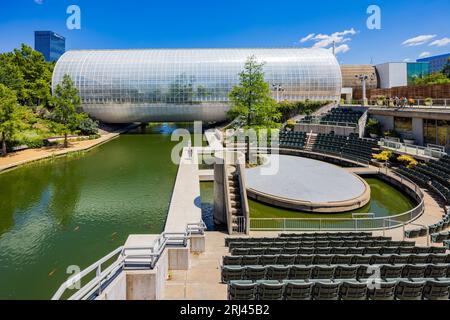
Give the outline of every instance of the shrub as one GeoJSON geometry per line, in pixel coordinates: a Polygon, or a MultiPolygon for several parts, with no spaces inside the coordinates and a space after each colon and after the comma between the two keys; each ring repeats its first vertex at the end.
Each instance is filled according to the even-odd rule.
{"type": "Polygon", "coordinates": [[[381,132],[381,126],[378,120],[374,119],[375,118],[370,118],[367,123],[366,125],[366,129],[369,134],[374,134],[379,135],[381,132]]]}
{"type": "Polygon", "coordinates": [[[78,130],[84,135],[94,135],[98,133],[98,122],[93,120],[92,119],[87,117],[81,121],[78,127],[78,130]]]}
{"type": "Polygon", "coordinates": [[[424,100],[424,104],[427,106],[432,106],[433,104],[433,99],[429,97],[424,100]]]}
{"type": "Polygon", "coordinates": [[[399,138],[400,136],[397,131],[393,130],[388,130],[386,131],[385,131],[383,135],[386,137],[388,137],[399,138]]]}
{"type": "Polygon", "coordinates": [[[288,120],[285,126],[286,129],[294,129],[295,123],[296,122],[292,120],[288,120]]]}
{"type": "Polygon", "coordinates": [[[398,157],[397,160],[409,168],[415,167],[418,163],[414,158],[408,155],[402,155],[398,157]]]}
{"type": "Polygon", "coordinates": [[[372,157],[377,160],[379,161],[383,161],[385,162],[391,159],[393,155],[392,151],[389,151],[385,150],[378,154],[373,154],[372,157]]]}

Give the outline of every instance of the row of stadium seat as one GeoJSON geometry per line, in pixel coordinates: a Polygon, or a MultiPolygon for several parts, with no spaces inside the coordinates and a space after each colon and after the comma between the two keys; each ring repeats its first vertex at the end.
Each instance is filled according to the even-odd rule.
{"type": "Polygon", "coordinates": [[[365,240],[319,240],[315,241],[311,240],[301,241],[296,241],[296,239],[291,239],[291,241],[269,242],[240,242],[236,241],[230,242],[228,246],[230,250],[236,248],[250,247],[257,248],[261,248],[274,247],[278,248],[293,247],[331,247],[329,246],[338,247],[370,247],[374,246],[379,247],[383,247],[414,246],[416,242],[408,241],[377,240],[363,239],[365,240]]]}
{"type": "Polygon", "coordinates": [[[228,287],[228,299],[231,300],[423,300],[449,300],[449,293],[450,281],[446,279],[437,280],[435,279],[419,279],[410,280],[402,279],[383,281],[373,284],[370,279],[361,281],[343,280],[334,280],[286,281],[232,281],[228,287]]]}
{"type": "Polygon", "coordinates": [[[275,265],[267,266],[223,266],[221,270],[221,279],[223,283],[227,283],[233,280],[285,280],[289,279],[294,280],[325,279],[356,279],[367,278],[371,276],[375,276],[382,279],[393,278],[420,278],[424,277],[433,278],[445,278],[450,277],[450,264],[405,264],[393,265],[389,264],[367,265],[358,264],[356,265],[312,265],[308,266],[304,265],[279,266],[275,265]]]}
{"type": "Polygon", "coordinates": [[[343,264],[349,265],[354,264],[416,264],[431,263],[435,264],[442,263],[450,263],[450,254],[441,253],[441,254],[428,253],[426,254],[409,254],[363,255],[340,254],[322,255],[265,255],[226,256],[223,257],[223,265],[304,265],[311,265],[318,264],[322,265],[343,264]]]}
{"type": "Polygon", "coordinates": [[[400,247],[320,247],[312,248],[314,247],[282,248],[235,248],[231,250],[231,255],[235,256],[250,255],[264,255],[293,254],[358,254],[360,255],[377,254],[381,255],[386,254],[406,254],[441,253],[445,252],[447,248],[441,247],[427,247],[405,246],[400,247]]]}

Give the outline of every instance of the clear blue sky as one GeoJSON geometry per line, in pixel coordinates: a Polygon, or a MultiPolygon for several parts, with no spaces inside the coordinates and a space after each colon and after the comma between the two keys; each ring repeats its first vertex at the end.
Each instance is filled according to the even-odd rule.
{"type": "Polygon", "coordinates": [[[108,1],[104,0],[0,0],[0,52],[8,51],[24,42],[34,47],[33,30],[52,30],[66,37],[66,49],[205,47],[295,47],[326,46],[328,39],[337,37],[341,52],[337,55],[340,63],[379,63],[389,61],[415,60],[422,54],[440,54],[450,52],[450,0],[374,0],[370,1],[362,0],[318,0],[314,1],[286,0],[143,0],[108,1]],[[366,26],[366,9],[371,3],[381,7],[382,30],[369,30],[366,26]],[[81,10],[81,30],[70,30],[66,28],[67,6],[77,4],[81,10]],[[300,39],[314,33],[311,40],[301,43],[300,39]],[[401,43],[419,36],[426,36],[410,41],[411,47],[401,43]],[[325,38],[325,43],[318,43],[325,38]]]}

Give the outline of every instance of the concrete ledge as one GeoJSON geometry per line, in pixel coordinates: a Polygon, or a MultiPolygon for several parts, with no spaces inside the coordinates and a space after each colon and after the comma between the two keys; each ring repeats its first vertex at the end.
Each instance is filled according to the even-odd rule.
{"type": "Polygon", "coordinates": [[[188,270],[190,267],[190,244],[188,244],[188,246],[184,248],[169,248],[167,249],[168,255],[168,266],[169,270],[188,270]]]}
{"type": "Polygon", "coordinates": [[[205,251],[205,245],[206,247],[205,239],[205,235],[192,235],[190,241],[190,248],[191,252],[198,253],[206,252],[205,251]]]}

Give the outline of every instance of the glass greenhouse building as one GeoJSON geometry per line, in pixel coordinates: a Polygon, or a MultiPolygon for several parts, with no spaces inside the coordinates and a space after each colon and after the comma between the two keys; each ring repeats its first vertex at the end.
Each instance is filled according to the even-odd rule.
{"type": "Polygon", "coordinates": [[[81,96],[83,109],[93,117],[107,123],[145,122],[154,121],[224,121],[229,107],[228,94],[232,87],[237,84],[246,59],[253,54],[259,62],[264,62],[265,79],[274,88],[278,88],[277,92],[273,92],[274,99],[295,101],[304,99],[339,101],[342,83],[340,67],[334,55],[329,50],[293,48],[289,49],[167,49],[67,51],[58,61],[53,72],[53,88],[62,81],[64,75],[68,74],[74,82],[81,96]]]}

